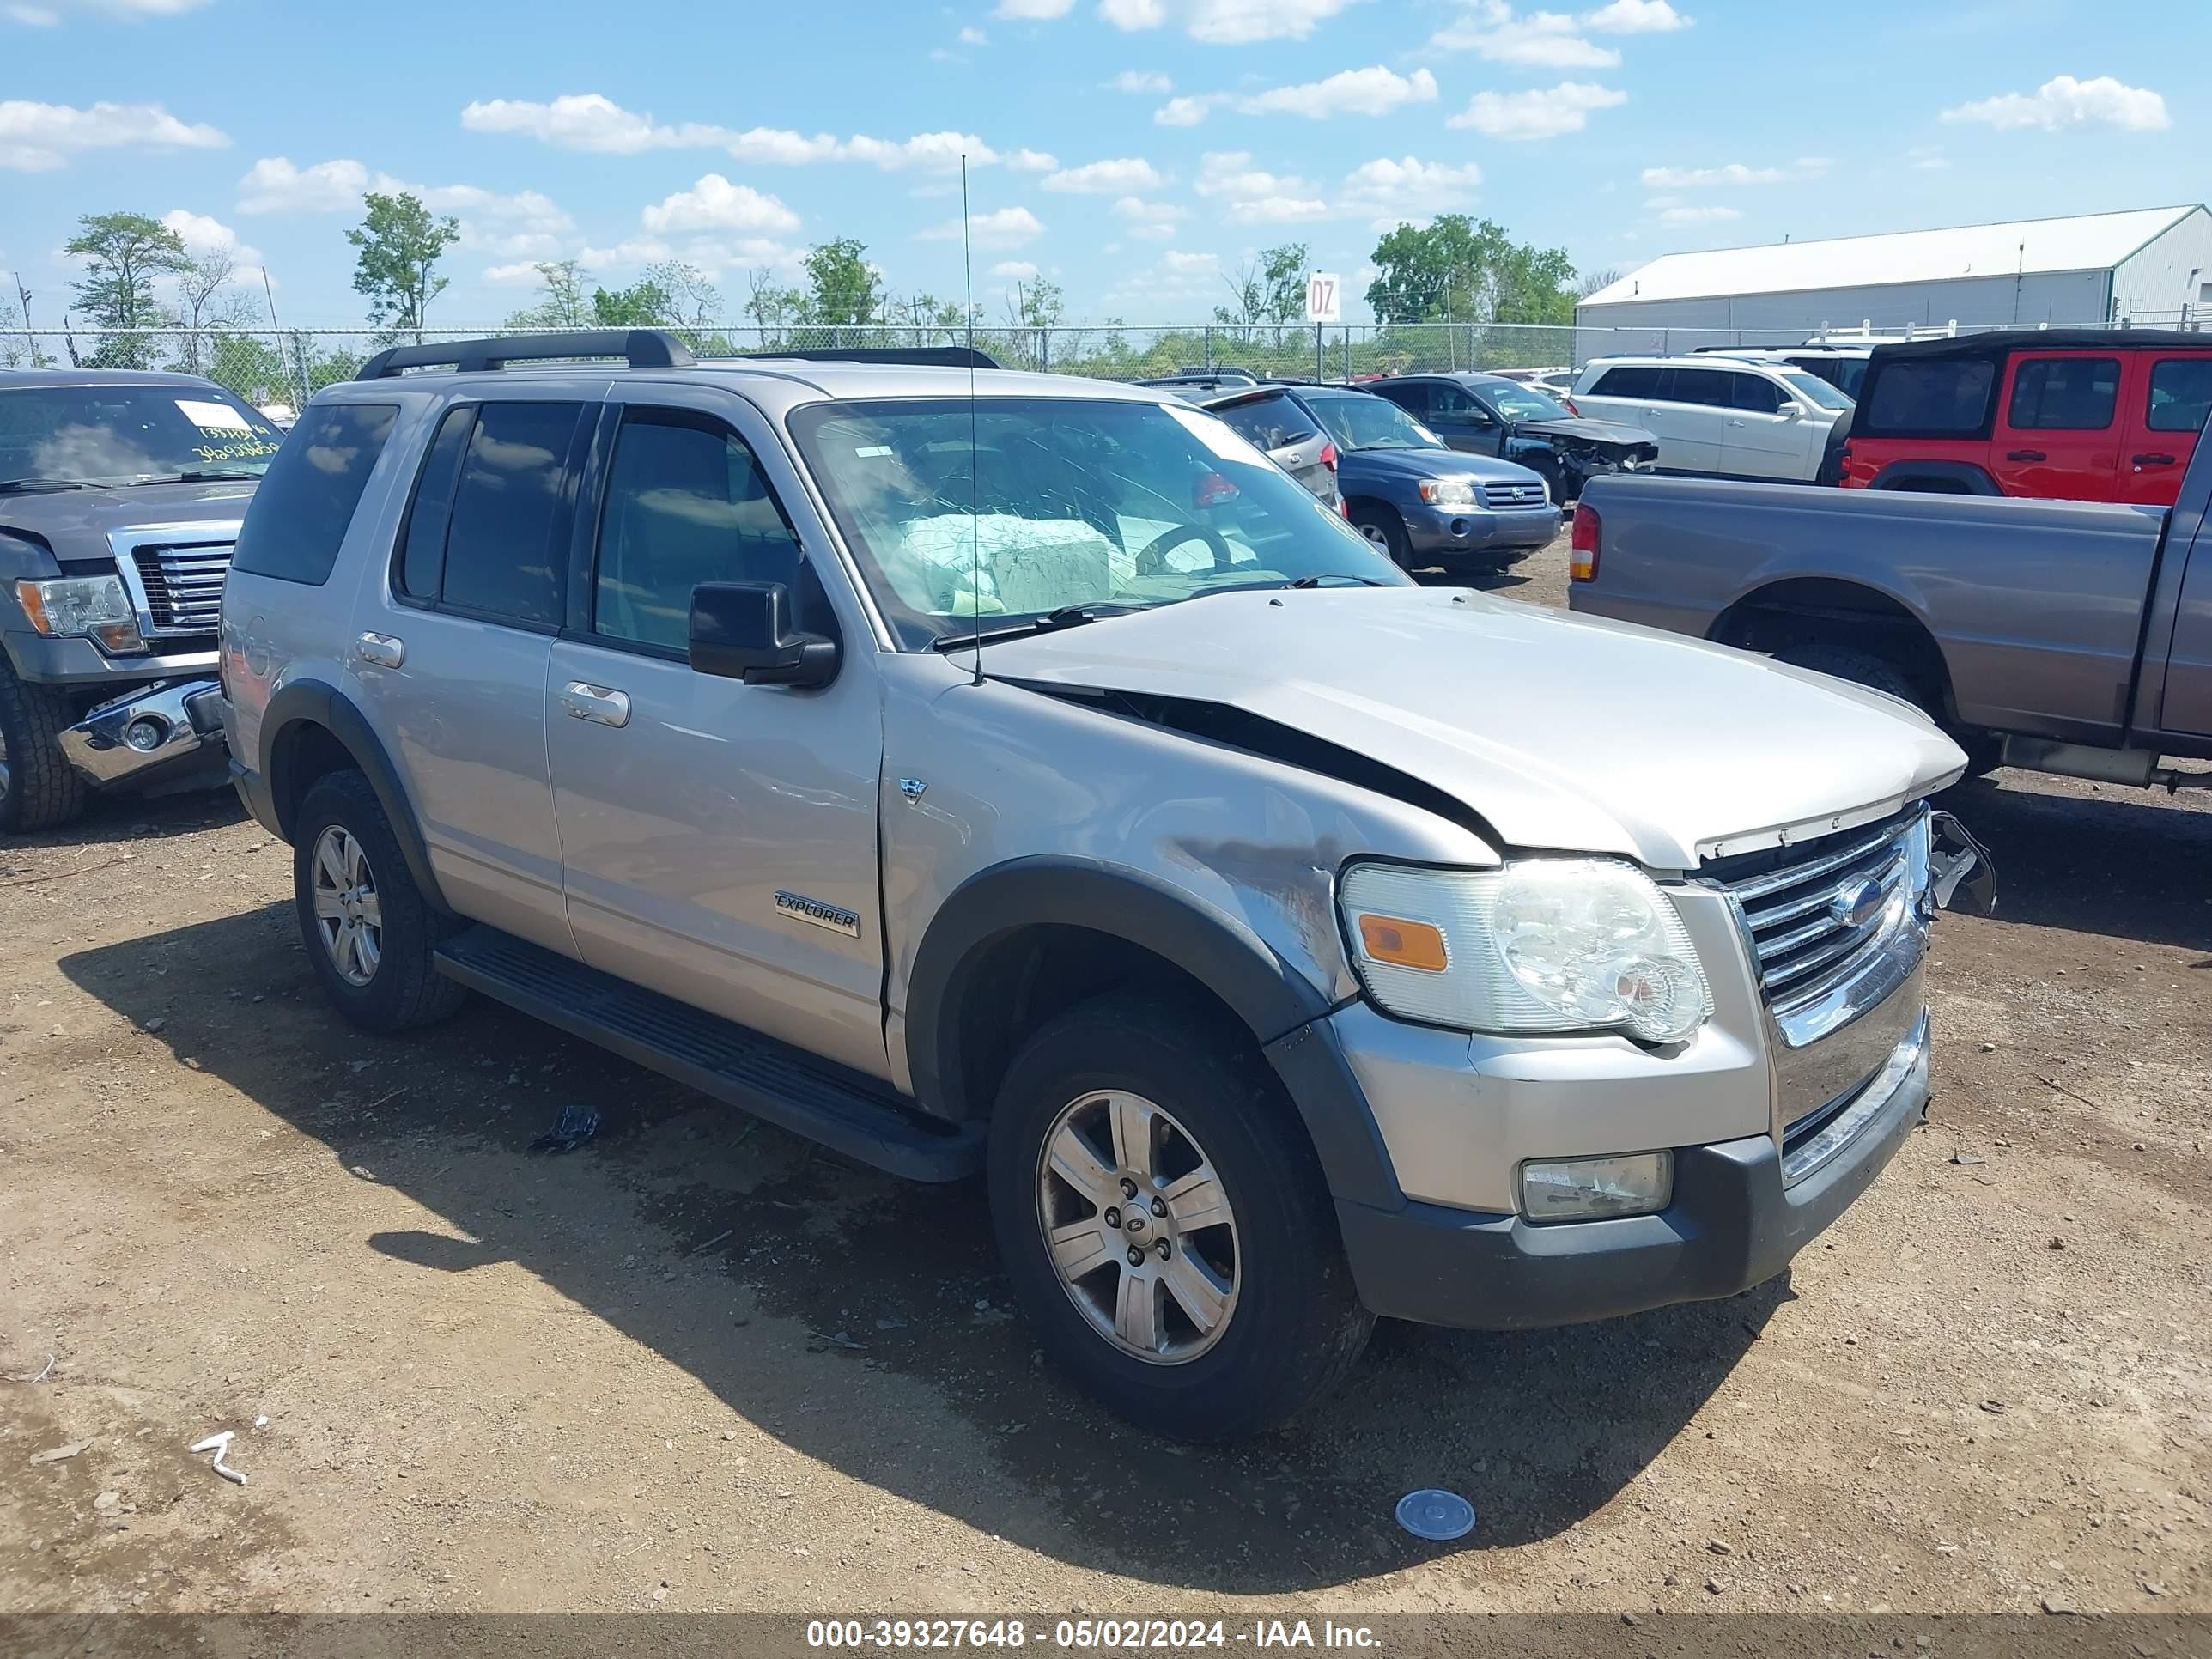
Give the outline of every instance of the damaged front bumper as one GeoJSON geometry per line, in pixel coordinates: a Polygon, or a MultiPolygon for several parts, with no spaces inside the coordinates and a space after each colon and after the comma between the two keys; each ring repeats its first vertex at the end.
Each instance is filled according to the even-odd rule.
{"type": "Polygon", "coordinates": [[[80,774],[97,787],[135,787],[205,768],[218,774],[225,750],[218,683],[212,678],[155,683],[95,708],[60,735],[63,754],[80,774]]]}

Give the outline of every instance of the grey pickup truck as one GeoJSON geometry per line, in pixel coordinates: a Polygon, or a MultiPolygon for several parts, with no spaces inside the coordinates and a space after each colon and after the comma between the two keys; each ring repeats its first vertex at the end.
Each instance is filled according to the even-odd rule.
{"type": "Polygon", "coordinates": [[[72,368],[0,371],[0,835],[51,829],[75,818],[95,790],[150,791],[226,779],[216,684],[217,611],[234,544],[248,501],[284,434],[215,382],[185,374],[72,368]]]}
{"type": "Polygon", "coordinates": [[[1577,612],[1639,623],[1755,651],[1893,694],[1923,709],[1962,744],[1977,772],[2003,764],[2134,786],[2212,786],[2212,772],[2168,763],[2212,758],[2212,455],[2199,444],[2173,507],[1803,488],[1720,481],[1593,478],[1574,524],[1570,605],[1577,612]]]}

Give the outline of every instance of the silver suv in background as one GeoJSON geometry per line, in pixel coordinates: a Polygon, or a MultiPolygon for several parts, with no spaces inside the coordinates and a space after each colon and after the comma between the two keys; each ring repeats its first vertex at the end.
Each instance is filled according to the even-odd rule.
{"type": "Polygon", "coordinates": [[[1924,799],[1959,775],[1964,757],[1921,714],[1888,697],[1730,651],[1413,583],[1223,422],[1168,394],[1091,381],[889,362],[695,362],[668,337],[641,331],[398,348],[316,398],[249,516],[222,620],[227,725],[241,797],[294,849],[297,915],[313,973],[345,1016],[379,1032],[425,1023],[479,991],[878,1167],[935,1182],[981,1174],[1006,1271],[1047,1352],[1115,1410],[1168,1434],[1224,1439],[1281,1422],[1346,1375],[1377,1314],[1478,1328],[1555,1324],[1734,1292],[1778,1273],[1872,1180],[1923,1112],[1930,1051],[1923,979],[1933,906],[1972,855],[1924,799]]]}

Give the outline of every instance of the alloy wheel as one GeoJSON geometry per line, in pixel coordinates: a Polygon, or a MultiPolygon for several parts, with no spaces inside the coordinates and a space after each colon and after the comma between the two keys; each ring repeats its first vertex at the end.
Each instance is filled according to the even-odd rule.
{"type": "Polygon", "coordinates": [[[1243,1266],[1236,1221],[1224,1189],[1202,1146],[1169,1112],[1141,1097],[1122,1091],[1099,1091],[1081,1095],[1061,1109],[1044,1136],[1037,1175],[1037,1219],[1062,1288],[1094,1330],[1120,1350],[1153,1364],[1184,1364],[1210,1351],[1225,1333],[1235,1311],[1243,1266]]]}
{"type": "Polygon", "coordinates": [[[366,988],[375,975],[381,957],[381,910],[373,871],[361,843],[345,828],[334,824],[325,829],[317,842],[313,859],[314,911],[317,931],[334,967],[347,984],[366,988]]]}

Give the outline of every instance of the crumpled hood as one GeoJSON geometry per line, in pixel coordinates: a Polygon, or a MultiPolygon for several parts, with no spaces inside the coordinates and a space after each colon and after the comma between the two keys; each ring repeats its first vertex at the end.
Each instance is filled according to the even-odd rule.
{"type": "Polygon", "coordinates": [[[10,533],[44,541],[59,561],[112,556],[108,532],[133,526],[241,520],[256,487],[252,482],[147,484],[0,495],[0,534],[10,533]]]}
{"type": "Polygon", "coordinates": [[[1445,449],[1409,448],[1376,448],[1340,452],[1340,472],[1364,471],[1373,475],[1408,479],[1453,477],[1468,477],[1495,482],[1536,482],[1540,477],[1521,465],[1492,457],[1445,449]]]}
{"type": "Polygon", "coordinates": [[[1877,817],[1954,777],[1965,756],[1918,711],[1886,696],[1729,649],[1654,630],[1437,587],[1226,592],[985,647],[984,671],[997,679],[1212,702],[1292,728],[1410,775],[1455,797],[1492,826],[1507,847],[1624,854],[1657,870],[1689,869],[1725,842],[1730,850],[1877,817]]]}
{"type": "Polygon", "coordinates": [[[1576,417],[1516,422],[1510,431],[1513,437],[1564,437],[1625,448],[1648,447],[1656,451],[1658,439],[1650,431],[1628,423],[1576,417]]]}

